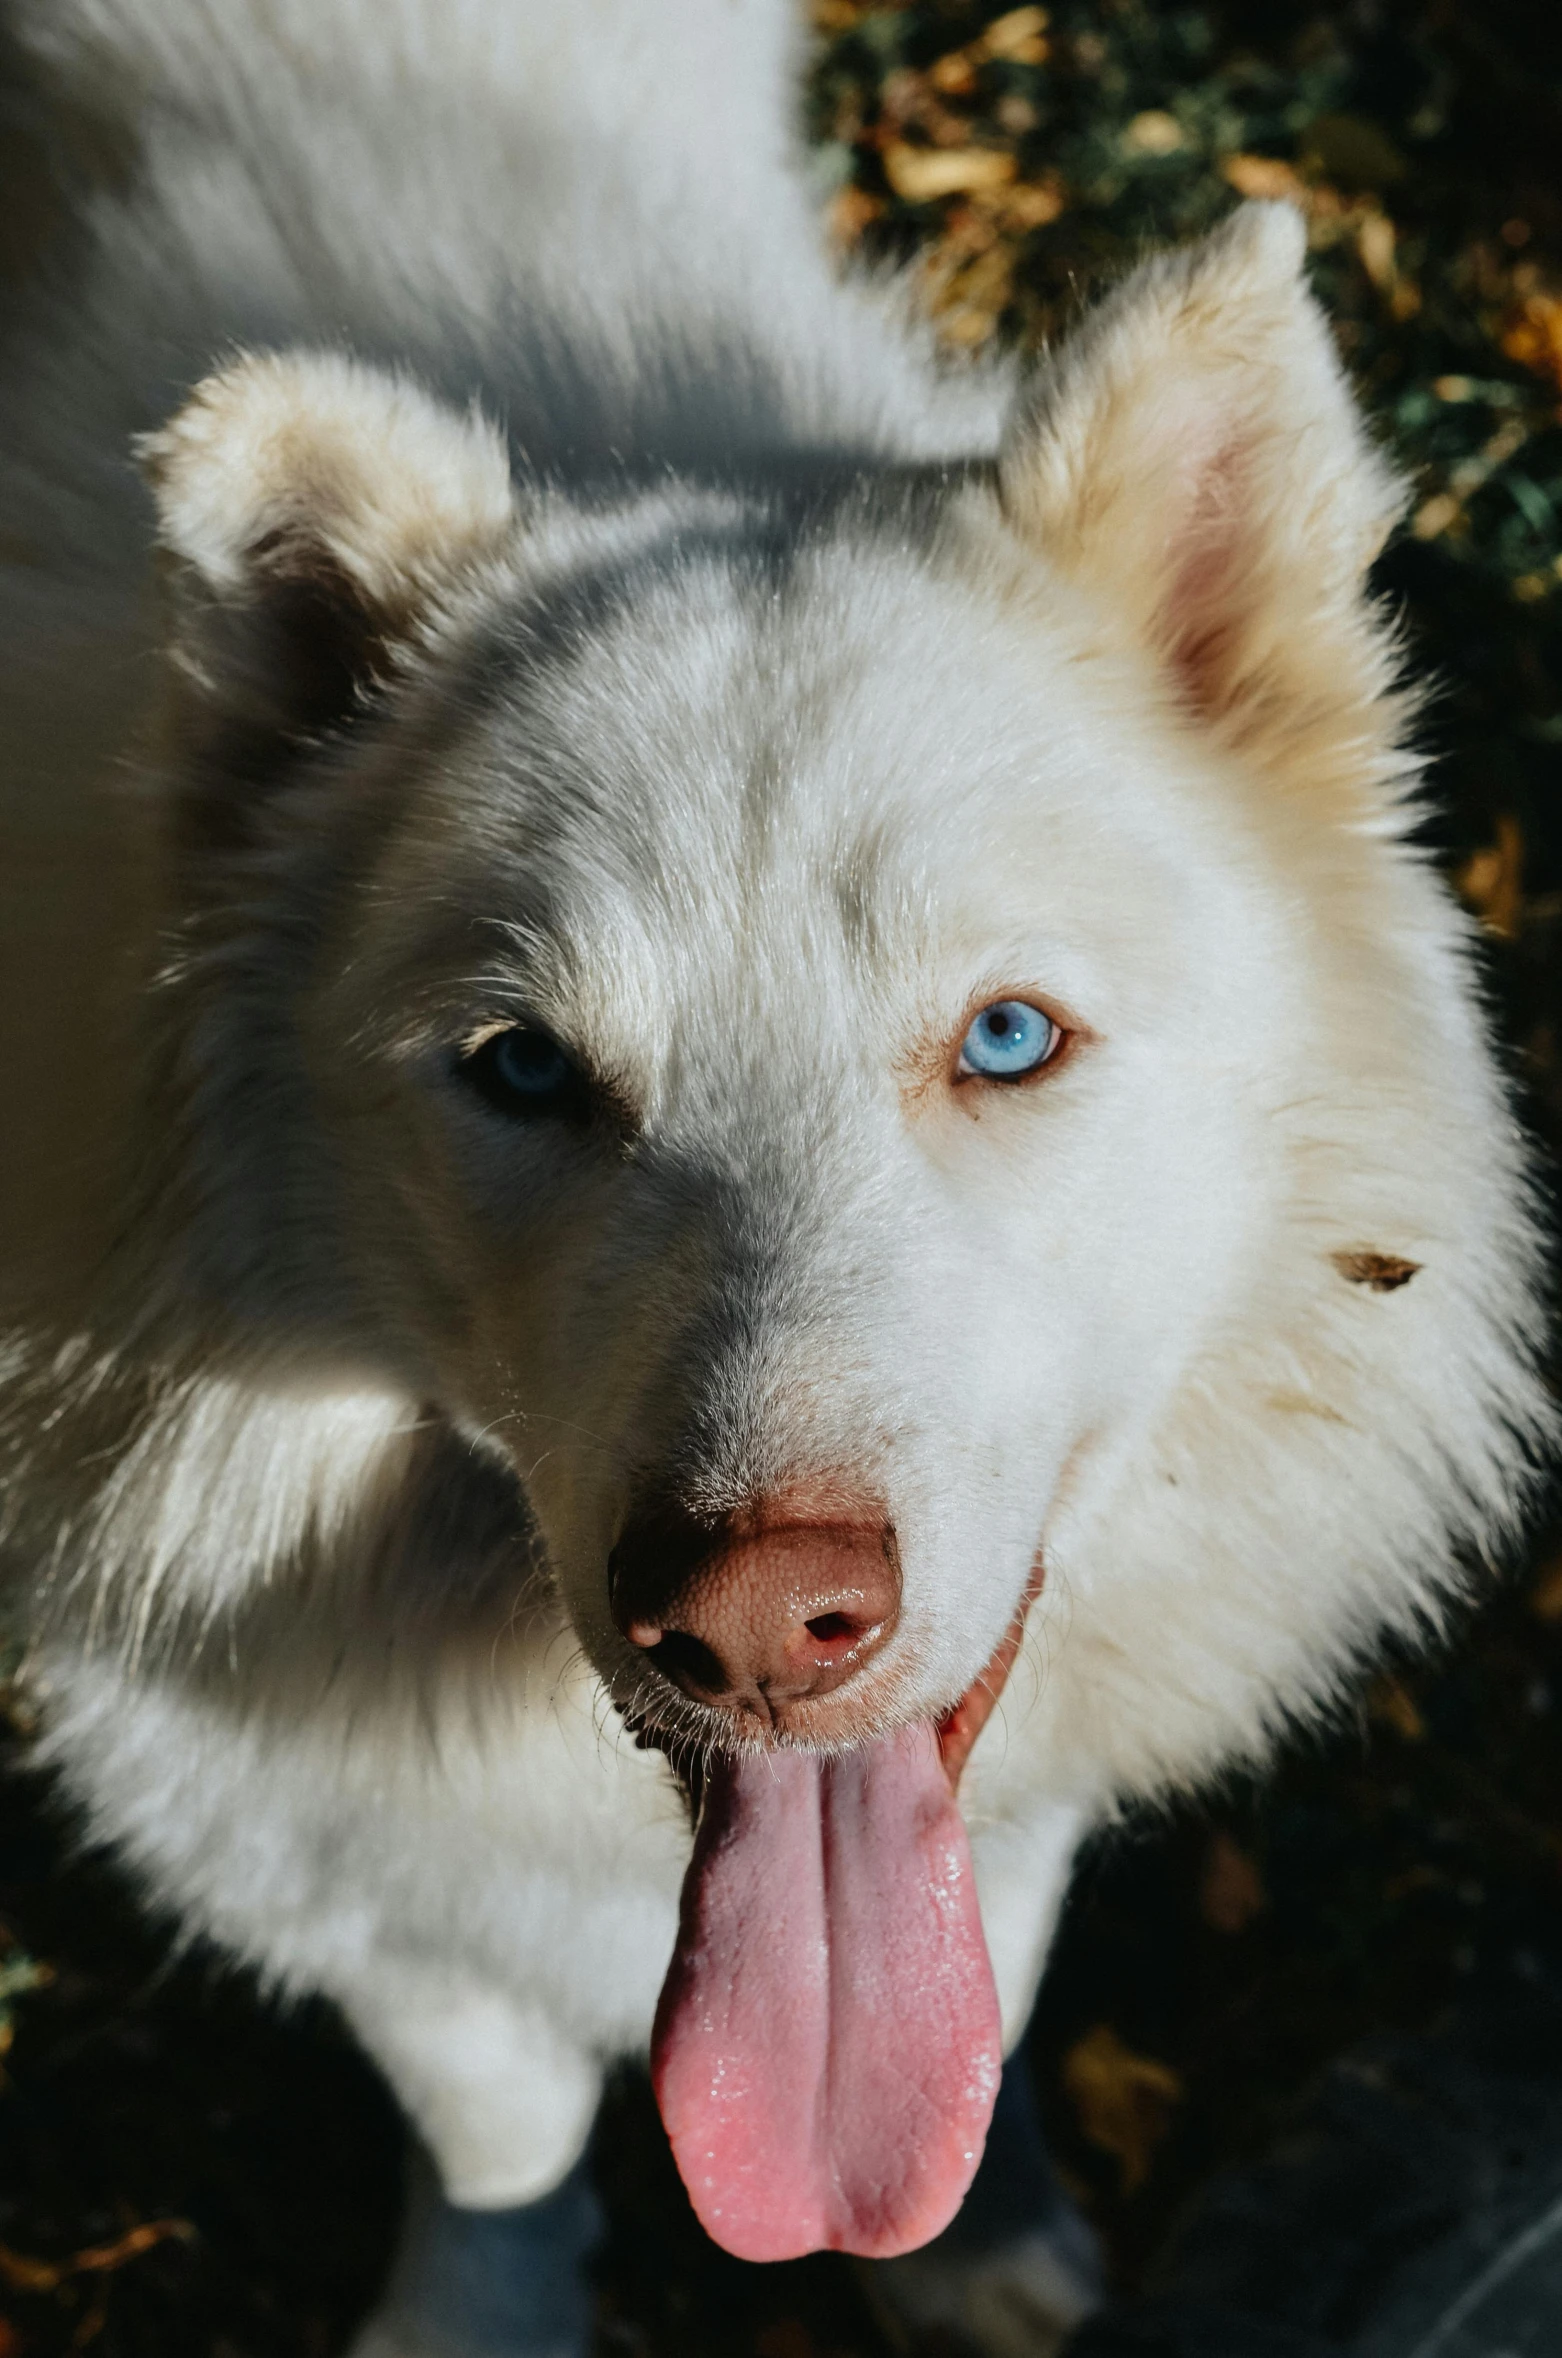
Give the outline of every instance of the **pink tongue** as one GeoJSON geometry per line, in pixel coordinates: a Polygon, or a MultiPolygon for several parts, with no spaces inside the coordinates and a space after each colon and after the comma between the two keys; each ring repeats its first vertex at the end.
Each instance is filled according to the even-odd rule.
{"type": "Polygon", "coordinates": [[[654,2086],[677,2163],[703,2226],[730,2253],[769,2262],[827,2247],[882,2259],[919,2247],[949,2223],[980,2159],[1001,2068],[999,2011],[977,1907],[967,1838],[930,1728],[917,1728],[835,1760],[788,1751],[713,1767],[683,1894],[679,1940],[660,2000],[652,2050],[654,2086]]]}

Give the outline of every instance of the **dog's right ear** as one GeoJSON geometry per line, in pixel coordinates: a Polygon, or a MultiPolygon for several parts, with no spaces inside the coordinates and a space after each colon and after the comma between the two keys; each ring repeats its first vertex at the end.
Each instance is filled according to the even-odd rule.
{"type": "Polygon", "coordinates": [[[497,430],[476,413],[460,416],[408,382],[329,353],[244,357],[200,385],[168,426],[142,440],[138,450],[154,492],[174,600],[171,651],[179,684],[175,720],[182,757],[235,783],[265,775],[295,747],[346,721],[411,646],[459,608],[514,541],[517,513],[506,451],[497,430]]]}
{"type": "Polygon", "coordinates": [[[1305,286],[1305,224],[1288,205],[1246,205],[1198,245],[1142,264],[1035,379],[1000,459],[1001,496],[1014,527],[1156,661],[1183,712],[1270,773],[1313,795],[1335,788],[1352,803],[1362,781],[1404,773],[1391,745],[1401,724],[1394,637],[1366,594],[1366,572],[1405,502],[1403,490],[1364,432],[1323,316],[1305,286]]]}

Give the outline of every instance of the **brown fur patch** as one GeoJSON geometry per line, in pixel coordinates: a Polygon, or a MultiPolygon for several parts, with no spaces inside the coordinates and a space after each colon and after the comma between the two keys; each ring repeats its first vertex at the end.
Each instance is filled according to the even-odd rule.
{"type": "Polygon", "coordinates": [[[1365,1249],[1338,1250],[1331,1255],[1332,1264],[1348,1282],[1365,1286],[1374,1292],[1385,1293],[1397,1290],[1409,1282],[1423,1265],[1405,1258],[1365,1249]]]}

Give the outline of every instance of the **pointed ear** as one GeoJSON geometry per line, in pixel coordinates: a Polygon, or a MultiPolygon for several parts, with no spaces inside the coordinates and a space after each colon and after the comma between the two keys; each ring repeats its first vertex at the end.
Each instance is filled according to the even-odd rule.
{"type": "Polygon", "coordinates": [[[1034,384],[1000,461],[1001,498],[1014,525],[1164,664],[1181,702],[1249,756],[1317,776],[1319,761],[1361,742],[1368,707],[1390,696],[1395,666],[1389,636],[1363,599],[1363,577],[1404,504],[1394,477],[1368,444],[1322,315],[1304,287],[1304,224],[1289,205],[1246,205],[1203,243],[1144,265],[1118,289],[1034,384]]]}
{"type": "Polygon", "coordinates": [[[333,355],[286,354],[242,359],[203,383],[168,427],[143,439],[138,451],[154,491],[173,596],[172,652],[183,691],[176,716],[184,751],[233,776],[257,776],[299,742],[345,719],[404,649],[459,602],[515,535],[515,501],[505,449],[497,430],[474,413],[460,417],[411,384],[333,355]]]}

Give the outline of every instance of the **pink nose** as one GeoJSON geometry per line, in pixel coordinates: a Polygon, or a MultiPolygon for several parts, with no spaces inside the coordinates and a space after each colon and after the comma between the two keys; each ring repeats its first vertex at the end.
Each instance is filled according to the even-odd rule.
{"type": "Polygon", "coordinates": [[[674,1513],[632,1523],[613,1552],[608,1575],[616,1625],[675,1686],[697,1700],[769,1719],[776,1705],[822,1696],[854,1677],[888,1639],[899,1613],[901,1581],[893,1528],[883,1519],[814,1519],[781,1502],[714,1526],[674,1513]]]}

